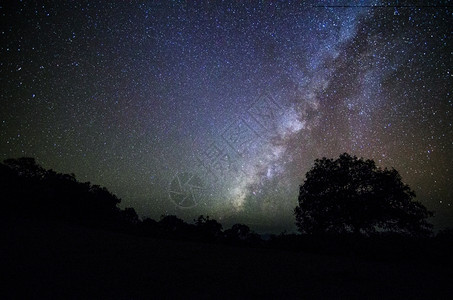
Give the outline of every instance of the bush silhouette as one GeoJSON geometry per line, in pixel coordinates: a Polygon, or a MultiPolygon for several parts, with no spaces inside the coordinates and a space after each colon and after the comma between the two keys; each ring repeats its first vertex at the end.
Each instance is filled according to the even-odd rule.
{"type": "Polygon", "coordinates": [[[315,166],[306,174],[306,178],[300,189],[298,201],[299,205],[295,208],[296,222],[300,232],[309,234],[344,233],[369,234],[378,231],[385,231],[401,233],[416,236],[429,234],[432,226],[425,220],[432,215],[421,203],[413,201],[415,194],[408,186],[402,182],[401,177],[395,169],[384,169],[378,168],[373,160],[366,160],[344,153],[336,160],[324,158],[315,160],[315,166]]]}

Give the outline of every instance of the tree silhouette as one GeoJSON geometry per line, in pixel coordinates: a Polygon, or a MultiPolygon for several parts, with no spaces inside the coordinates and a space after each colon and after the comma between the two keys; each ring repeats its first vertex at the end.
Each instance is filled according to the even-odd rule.
{"type": "Polygon", "coordinates": [[[379,231],[388,231],[414,235],[422,235],[430,233],[432,225],[425,220],[432,215],[422,204],[413,200],[415,194],[407,185],[402,182],[401,177],[395,169],[384,169],[378,168],[373,160],[366,160],[344,153],[336,160],[324,158],[315,160],[315,165],[306,175],[304,183],[300,186],[299,205],[295,208],[296,224],[301,232],[311,234],[334,233],[344,233],[367,234],[379,231]]]}
{"type": "Polygon", "coordinates": [[[159,233],[161,237],[175,239],[186,239],[192,235],[193,229],[193,225],[188,224],[181,219],[174,215],[162,215],[160,221],[158,222],[159,228],[159,233]]]}
{"type": "Polygon", "coordinates": [[[125,209],[121,211],[121,215],[123,220],[126,224],[130,224],[135,225],[139,223],[140,221],[140,220],[134,208],[130,207],[126,207],[125,209]]]}
{"type": "Polygon", "coordinates": [[[250,229],[247,225],[243,224],[234,224],[232,227],[224,232],[225,238],[226,241],[230,243],[239,244],[257,244],[261,241],[261,237],[250,229]]]}
{"type": "Polygon", "coordinates": [[[26,178],[43,178],[47,174],[46,170],[36,163],[35,159],[31,157],[23,157],[16,159],[6,159],[3,163],[16,173],[19,176],[26,178]]]}
{"type": "Polygon", "coordinates": [[[197,220],[194,220],[196,228],[196,230],[200,238],[205,241],[213,241],[221,238],[222,234],[222,225],[218,222],[216,220],[212,219],[211,220],[209,216],[204,217],[203,215],[200,215],[197,220]]]}
{"type": "Polygon", "coordinates": [[[61,220],[88,225],[105,226],[118,225],[122,222],[137,222],[138,218],[132,208],[122,211],[117,207],[121,200],[105,188],[97,185],[92,185],[88,182],[83,183],[77,181],[74,174],[62,174],[51,170],[47,170],[37,164],[34,158],[24,157],[16,159],[8,159],[0,164],[0,186],[2,213],[10,216],[15,215],[44,220],[61,220]]]}
{"type": "Polygon", "coordinates": [[[251,232],[250,228],[246,225],[242,224],[234,224],[231,228],[225,231],[225,235],[227,239],[236,240],[247,240],[251,232]]]}

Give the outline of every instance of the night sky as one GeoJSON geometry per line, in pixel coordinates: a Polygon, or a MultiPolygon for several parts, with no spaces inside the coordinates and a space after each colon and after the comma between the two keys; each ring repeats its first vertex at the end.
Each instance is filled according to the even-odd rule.
{"type": "Polygon", "coordinates": [[[453,90],[452,50],[453,8],[448,1],[419,2],[340,1],[227,3],[180,1],[151,2],[57,1],[7,1],[1,4],[0,81],[0,160],[32,155],[43,166],[63,173],[75,173],[77,179],[105,186],[122,199],[121,207],[134,207],[140,216],[158,219],[162,214],[174,214],[189,222],[201,214],[212,216],[226,226],[236,222],[245,223],[258,232],[278,232],[295,230],[293,210],[297,203],[298,188],[316,158],[335,157],[344,152],[373,159],[382,167],[395,167],[417,195],[417,199],[437,214],[433,221],[437,229],[453,225],[453,90]]]}

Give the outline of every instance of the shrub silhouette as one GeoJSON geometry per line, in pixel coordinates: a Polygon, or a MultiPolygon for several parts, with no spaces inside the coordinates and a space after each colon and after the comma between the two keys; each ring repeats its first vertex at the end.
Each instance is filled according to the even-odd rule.
{"type": "Polygon", "coordinates": [[[373,160],[366,160],[344,153],[336,160],[324,158],[315,160],[315,166],[306,174],[306,178],[300,189],[298,201],[299,205],[295,208],[296,222],[300,232],[309,234],[344,233],[369,234],[378,231],[388,231],[417,236],[429,234],[432,227],[426,220],[432,214],[421,203],[413,201],[415,194],[407,185],[403,183],[399,174],[395,169],[384,169],[378,168],[373,160]]]}

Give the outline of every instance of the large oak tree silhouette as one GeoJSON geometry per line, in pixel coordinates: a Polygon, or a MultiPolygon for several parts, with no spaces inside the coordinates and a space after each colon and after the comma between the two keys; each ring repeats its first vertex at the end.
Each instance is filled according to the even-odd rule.
{"type": "Polygon", "coordinates": [[[413,200],[415,194],[408,185],[403,183],[399,174],[395,169],[380,169],[373,160],[366,160],[344,153],[334,160],[325,158],[315,160],[313,168],[307,173],[304,183],[300,186],[299,205],[295,208],[296,222],[300,232],[309,234],[344,233],[369,234],[378,231],[388,231],[417,236],[430,234],[432,226],[426,219],[433,214],[425,208],[422,204],[413,200]]]}

